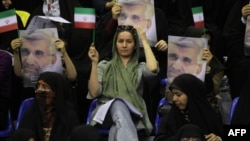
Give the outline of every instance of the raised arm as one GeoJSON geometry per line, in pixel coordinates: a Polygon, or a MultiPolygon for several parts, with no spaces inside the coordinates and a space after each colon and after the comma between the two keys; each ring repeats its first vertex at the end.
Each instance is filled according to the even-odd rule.
{"type": "Polygon", "coordinates": [[[11,46],[14,52],[14,69],[15,75],[19,77],[23,77],[22,68],[20,57],[21,57],[20,54],[20,47],[21,47],[23,42],[22,41],[20,38],[15,38],[17,39],[13,39],[11,42],[11,46]]]}
{"type": "Polygon", "coordinates": [[[98,69],[99,54],[97,50],[95,48],[94,44],[92,44],[89,49],[88,55],[92,62],[92,66],[91,70],[90,77],[88,84],[88,87],[89,93],[93,99],[94,98],[97,96],[99,87],[98,78],[98,72],[97,67],[98,69]]]}
{"type": "Polygon", "coordinates": [[[143,45],[145,56],[146,60],[146,64],[148,68],[150,71],[155,73],[156,71],[157,73],[158,68],[157,61],[153,53],[146,37],[146,34],[144,30],[140,27],[136,27],[138,33],[140,38],[143,45]]]}
{"type": "Polygon", "coordinates": [[[250,15],[250,4],[245,5],[243,8],[242,6],[241,12],[244,19],[246,20],[248,15],[250,15]]]}
{"type": "Polygon", "coordinates": [[[75,67],[70,57],[69,57],[67,52],[65,48],[65,44],[64,41],[60,40],[62,39],[58,39],[55,41],[55,45],[58,50],[60,50],[62,56],[61,57],[62,60],[65,64],[65,66],[67,77],[70,81],[72,81],[76,80],[77,74],[76,68],[75,67]]]}

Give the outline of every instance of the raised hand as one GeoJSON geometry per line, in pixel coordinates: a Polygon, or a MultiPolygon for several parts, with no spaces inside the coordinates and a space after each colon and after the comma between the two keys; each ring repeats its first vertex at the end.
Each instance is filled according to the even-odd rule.
{"type": "Polygon", "coordinates": [[[92,43],[89,49],[88,54],[89,58],[91,59],[92,63],[96,63],[97,64],[99,60],[99,54],[95,47],[93,43],[92,43]]]}
{"type": "Polygon", "coordinates": [[[23,42],[20,38],[15,38],[17,39],[13,39],[11,42],[11,46],[14,51],[18,51],[18,49],[22,46],[23,42]]]}

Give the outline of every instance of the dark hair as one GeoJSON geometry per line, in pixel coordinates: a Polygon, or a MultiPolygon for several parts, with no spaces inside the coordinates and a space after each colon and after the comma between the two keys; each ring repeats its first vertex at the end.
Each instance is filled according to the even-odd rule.
{"type": "Polygon", "coordinates": [[[84,141],[82,140],[87,141],[100,141],[101,139],[101,135],[98,131],[96,127],[89,125],[79,125],[77,126],[73,129],[71,134],[68,140],[66,141],[84,141]]]}
{"type": "Polygon", "coordinates": [[[200,28],[197,28],[193,26],[189,26],[186,30],[185,34],[183,34],[187,37],[201,37],[202,35],[209,34],[210,36],[210,40],[208,40],[208,45],[211,45],[212,39],[212,34],[208,29],[204,27],[200,28]]]}
{"type": "Polygon", "coordinates": [[[201,129],[200,128],[200,127],[194,124],[186,124],[182,126],[178,131],[175,136],[175,140],[178,141],[179,141],[184,138],[195,138],[200,141],[206,141],[205,136],[205,134],[203,130],[201,129]]]}
{"type": "MultiPolygon", "coordinates": [[[[135,42],[137,42],[136,38],[137,40],[137,30],[131,25],[120,25],[118,26],[116,32],[117,30],[117,35],[121,32],[126,31],[130,32],[131,33],[133,37],[135,42]]],[[[117,41],[117,36],[116,38],[117,41]]]]}

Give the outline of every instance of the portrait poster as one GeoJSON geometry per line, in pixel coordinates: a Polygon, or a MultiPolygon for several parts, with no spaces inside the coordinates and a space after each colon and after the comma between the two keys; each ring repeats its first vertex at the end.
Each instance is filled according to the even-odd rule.
{"type": "Polygon", "coordinates": [[[22,40],[22,45],[20,48],[20,57],[21,63],[24,82],[24,87],[34,87],[39,76],[42,72],[50,71],[54,72],[63,73],[63,70],[61,58],[61,52],[57,50],[55,46],[55,42],[58,38],[58,33],[56,28],[44,28],[46,29],[25,30],[21,30],[19,31],[21,40],[22,40]]]}
{"type": "Polygon", "coordinates": [[[157,41],[157,37],[155,19],[155,15],[154,0],[118,0],[118,3],[120,3],[122,7],[122,10],[118,18],[118,25],[126,25],[139,26],[145,29],[146,35],[149,42],[150,46],[154,46],[155,45],[157,41]]]}
{"type": "Polygon", "coordinates": [[[187,73],[195,75],[195,76],[203,81],[204,81],[205,77],[206,69],[206,61],[202,61],[202,56],[204,48],[207,47],[207,39],[203,38],[184,37],[180,36],[168,36],[168,49],[167,76],[168,81],[167,86],[167,91],[169,87],[169,86],[172,82],[174,78],[182,74],[187,73]]]}
{"type": "Polygon", "coordinates": [[[248,16],[246,22],[245,36],[244,41],[244,53],[246,56],[250,56],[250,16],[248,16]]]}

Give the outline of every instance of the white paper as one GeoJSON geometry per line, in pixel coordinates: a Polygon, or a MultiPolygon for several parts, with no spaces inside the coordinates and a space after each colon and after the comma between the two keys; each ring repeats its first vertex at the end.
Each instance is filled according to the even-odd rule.
{"type": "Polygon", "coordinates": [[[143,115],[131,104],[125,100],[121,98],[115,98],[111,100],[100,106],[98,110],[93,119],[95,121],[101,124],[102,124],[109,109],[112,103],[116,100],[120,100],[122,101],[127,105],[131,112],[140,117],[143,117],[143,115]]]}
{"type": "Polygon", "coordinates": [[[49,19],[56,22],[65,23],[72,23],[68,21],[67,20],[61,17],[45,16],[38,16],[41,18],[45,19],[49,19]]]}

